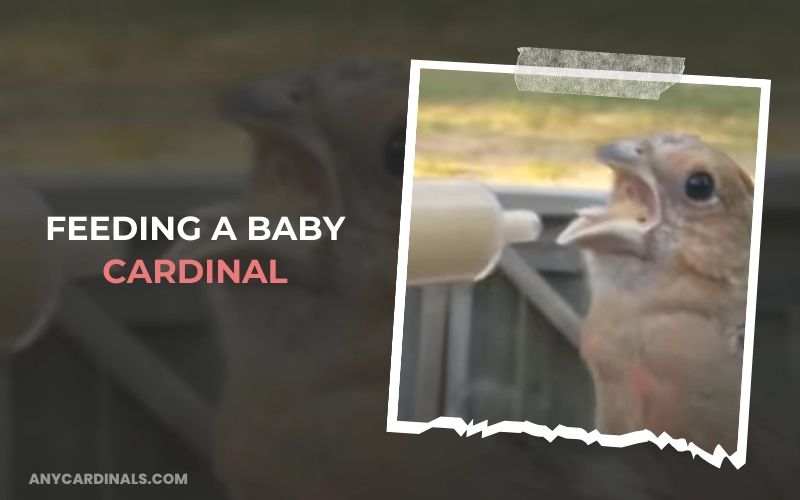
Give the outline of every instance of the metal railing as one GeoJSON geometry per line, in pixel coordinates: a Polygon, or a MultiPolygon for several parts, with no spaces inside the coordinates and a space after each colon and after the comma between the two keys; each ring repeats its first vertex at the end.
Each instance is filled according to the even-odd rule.
{"type": "Polygon", "coordinates": [[[407,290],[399,417],[403,420],[429,421],[441,415],[461,417],[467,420],[534,420],[538,423],[588,425],[592,401],[588,383],[577,356],[581,318],[587,299],[581,259],[575,250],[556,246],[552,240],[578,207],[603,202],[603,194],[549,189],[496,188],[496,193],[505,208],[524,208],[536,211],[544,220],[545,230],[539,242],[506,249],[494,274],[484,282],[443,285],[407,290]],[[565,395],[557,396],[553,388],[554,381],[562,372],[576,370],[568,390],[574,396],[571,408],[562,405],[565,395]],[[558,351],[562,362],[548,363],[546,352],[558,351]]]}

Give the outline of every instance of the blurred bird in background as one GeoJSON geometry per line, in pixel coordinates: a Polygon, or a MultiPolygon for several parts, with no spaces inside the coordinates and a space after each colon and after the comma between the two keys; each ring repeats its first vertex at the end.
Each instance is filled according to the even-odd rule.
{"type": "Polygon", "coordinates": [[[336,240],[294,241],[181,242],[169,255],[197,258],[276,258],[280,275],[288,279],[288,285],[207,285],[217,319],[226,365],[224,388],[216,415],[214,443],[216,469],[236,499],[268,498],[446,498],[452,496],[522,498],[555,492],[566,498],[576,498],[569,484],[532,465],[525,449],[498,450],[501,441],[462,438],[452,431],[431,431],[420,437],[386,433],[387,409],[408,92],[408,69],[401,65],[360,59],[258,81],[231,93],[222,105],[225,117],[248,132],[254,146],[254,162],[242,202],[201,208],[205,220],[212,214],[228,216],[234,226],[245,224],[249,214],[269,217],[346,216],[336,240]]]}
{"type": "Polygon", "coordinates": [[[747,174],[722,153],[704,144],[696,136],[673,134],[624,140],[602,147],[597,158],[614,170],[614,187],[608,207],[585,209],[559,237],[559,242],[586,248],[592,300],[584,326],[581,352],[591,371],[597,396],[596,421],[600,433],[619,435],[646,429],[658,436],[665,432],[675,439],[683,438],[712,454],[718,444],[730,455],[737,447],[742,364],[741,343],[746,305],[754,185],[747,174]]]}

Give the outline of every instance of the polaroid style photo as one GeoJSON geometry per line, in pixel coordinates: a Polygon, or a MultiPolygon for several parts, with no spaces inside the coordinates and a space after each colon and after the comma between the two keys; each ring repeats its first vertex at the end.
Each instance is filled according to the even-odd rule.
{"type": "Polygon", "coordinates": [[[418,434],[432,428],[450,428],[463,435],[522,432],[552,440],[559,437],[618,448],[649,441],[699,455],[718,467],[726,456],[738,468],[745,463],[766,149],[770,81],[685,75],[655,100],[520,91],[515,84],[515,66],[413,60],[411,64],[408,119],[387,432],[418,434]],[[540,225],[529,240],[494,240],[487,213],[532,213],[540,225]]]}

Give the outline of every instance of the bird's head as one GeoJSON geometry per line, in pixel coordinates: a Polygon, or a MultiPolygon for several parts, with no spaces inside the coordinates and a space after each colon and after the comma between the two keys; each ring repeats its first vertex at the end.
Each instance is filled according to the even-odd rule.
{"type": "MultiPolygon", "coordinates": [[[[347,265],[386,270],[393,286],[396,263],[405,150],[409,72],[404,66],[390,62],[359,58],[341,61],[321,67],[281,74],[249,83],[225,95],[220,106],[221,118],[246,132],[254,152],[242,200],[232,205],[220,206],[219,214],[228,216],[235,233],[240,234],[237,225],[246,225],[248,216],[268,217],[273,228],[279,217],[326,216],[335,221],[342,216],[346,218],[339,231],[338,240],[321,252],[351,260],[347,265]]],[[[236,242],[226,242],[224,250],[257,250],[267,244],[272,252],[278,242],[249,242],[241,239],[236,242]]],[[[325,244],[289,240],[285,245],[294,256],[325,244]]],[[[224,249],[219,245],[195,246],[193,254],[205,258],[224,249]]],[[[203,211],[208,217],[215,209],[207,208],[203,211]]]]}
{"type": "Polygon", "coordinates": [[[577,217],[558,237],[559,244],[578,246],[599,258],[623,259],[692,267],[694,271],[717,278],[733,264],[748,266],[754,190],[752,179],[726,155],[701,141],[696,135],[668,133],[662,135],[621,140],[599,148],[597,159],[613,171],[613,187],[606,206],[581,209],[577,217]]]}
{"type": "Polygon", "coordinates": [[[224,119],[247,131],[255,148],[255,158],[247,193],[248,200],[277,190],[290,191],[329,216],[339,212],[352,217],[365,218],[364,223],[375,225],[372,229],[383,230],[386,220],[374,221],[386,215],[399,220],[400,200],[403,173],[407,117],[408,73],[405,67],[393,63],[368,59],[350,59],[312,70],[302,71],[254,82],[228,94],[220,107],[224,119]]]}

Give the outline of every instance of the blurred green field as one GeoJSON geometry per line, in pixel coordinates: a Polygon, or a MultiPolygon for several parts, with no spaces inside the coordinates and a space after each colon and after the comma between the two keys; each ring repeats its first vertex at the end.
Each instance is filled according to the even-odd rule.
{"type": "Polygon", "coordinates": [[[420,102],[451,103],[479,103],[483,102],[510,103],[529,106],[546,105],[556,105],[583,111],[617,111],[626,109],[657,112],[669,111],[674,112],[705,113],[724,115],[732,114],[758,117],[760,89],[741,87],[723,87],[711,85],[681,84],[675,85],[657,101],[587,96],[579,96],[522,92],[517,89],[513,75],[503,74],[460,72],[424,69],[421,73],[420,86],[420,102]]]}
{"type": "Polygon", "coordinates": [[[431,70],[421,72],[415,167],[415,176],[446,177],[456,175],[478,176],[488,181],[598,187],[608,182],[608,172],[592,162],[593,152],[599,145],[622,137],[671,131],[694,133],[723,150],[752,172],[755,165],[760,89],[689,84],[677,84],[665,92],[658,101],[524,92],[517,90],[513,75],[431,70]]]}
{"type": "MultiPolygon", "coordinates": [[[[346,56],[365,55],[405,60],[409,58],[514,64],[518,45],[682,56],[689,50],[695,59],[687,61],[687,73],[777,78],[798,78],[792,65],[774,63],[784,47],[780,31],[794,29],[792,17],[765,9],[747,37],[733,36],[730,28],[749,21],[746,11],[730,9],[722,15],[715,4],[692,1],[692,17],[679,8],[648,7],[632,0],[538,2],[527,0],[497,0],[489,4],[476,0],[412,0],[391,3],[362,0],[281,0],[6,0],[0,3],[0,163],[23,171],[240,169],[248,155],[241,134],[220,122],[213,108],[220,94],[249,78],[346,56]],[[621,18],[628,20],[610,31],[604,21],[621,18]],[[681,36],[672,36],[676,22],[681,24],[681,36]],[[711,26],[703,19],[710,14],[716,21],[711,26]],[[747,65],[748,74],[736,72],[747,65]]],[[[591,99],[573,107],[567,100],[549,102],[550,96],[521,96],[511,82],[485,82],[486,89],[432,77],[422,90],[436,102],[422,126],[444,134],[450,126],[475,135],[484,134],[481,116],[490,105],[501,134],[513,128],[529,139],[534,135],[554,145],[551,136],[579,130],[572,115],[582,115],[581,106],[592,107],[601,124],[608,105],[591,99]],[[472,109],[469,127],[449,115],[468,104],[472,109]],[[492,94],[491,104],[481,97],[492,94]]],[[[746,99],[711,92],[703,99],[695,99],[676,86],[663,97],[690,114],[695,103],[720,113],[751,109],[746,99]]],[[[792,129],[783,126],[784,137],[771,133],[770,150],[800,151],[792,129]]],[[[732,115],[720,140],[733,142],[740,119],[732,115]]],[[[639,122],[649,120],[641,103],[624,101],[617,106],[640,109],[639,122]]],[[[564,155],[554,154],[533,160],[558,165],[564,155]]],[[[512,150],[536,145],[531,141],[506,146],[512,150]]],[[[441,166],[459,160],[445,155],[437,159],[441,166]]],[[[743,131],[736,140],[748,141],[743,131]]]]}

